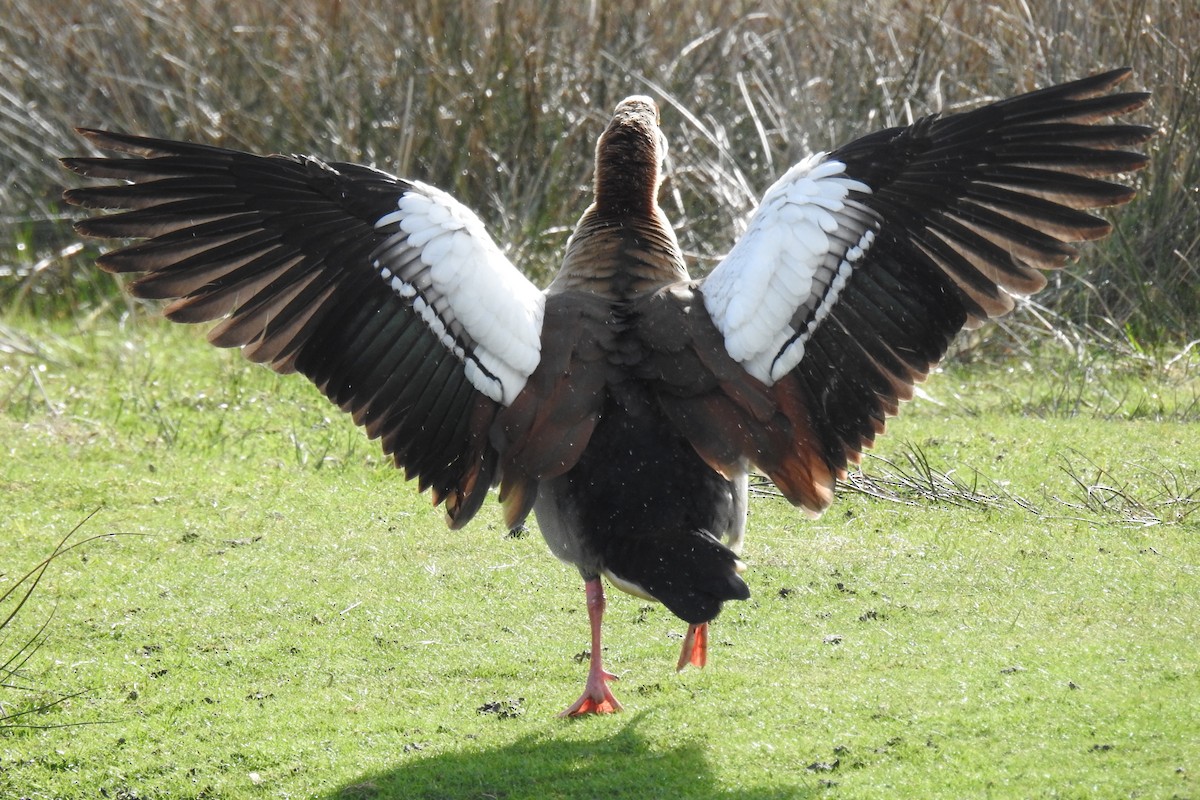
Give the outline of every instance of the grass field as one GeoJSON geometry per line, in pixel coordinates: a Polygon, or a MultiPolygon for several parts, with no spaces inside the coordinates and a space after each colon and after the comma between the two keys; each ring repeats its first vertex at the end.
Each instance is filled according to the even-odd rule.
{"type": "Polygon", "coordinates": [[[578,576],[550,556],[536,531],[509,538],[493,506],[467,530],[455,533],[312,388],[206,346],[196,332],[147,321],[128,328],[102,321],[72,329],[24,320],[0,334],[0,494],[5,498],[3,584],[6,588],[94,510],[77,536],[115,533],[58,558],[0,641],[4,659],[20,648],[28,658],[0,687],[0,796],[40,798],[331,797],[457,798],[584,797],[1194,797],[1200,794],[1200,361],[1193,349],[1176,359],[1078,358],[1050,345],[1023,359],[951,368],[934,376],[823,519],[808,522],[768,493],[753,499],[747,553],[753,599],[728,606],[717,622],[709,669],[673,672],[681,624],[662,608],[618,593],[611,598],[606,652],[626,714],[569,722],[553,716],[577,695],[585,673],[586,617],[578,576]]]}
{"type": "Polygon", "coordinates": [[[1200,798],[1200,296],[1200,19],[1193,0],[826,2],[435,0],[423,5],[352,0],[153,2],[146,0],[0,0],[0,620],[0,798],[330,798],[1200,798]],[[512,538],[491,503],[466,531],[448,532],[434,509],[314,389],[205,346],[199,331],[171,329],[125,297],[71,230],[58,157],[81,152],[76,124],[368,163],[449,189],[479,212],[513,260],[539,281],[551,271],[588,196],[593,142],[618,98],[637,91],[658,97],[671,150],[662,202],[697,273],[726,251],[756,196],[792,161],[867,132],[1127,63],[1154,101],[1135,121],[1159,128],[1135,201],[1113,215],[1115,230],[1013,317],[972,334],[897,420],[824,518],[809,522],[762,486],[753,498],[746,557],[752,600],[730,605],[716,623],[709,669],[673,671],[683,625],[661,607],[612,592],[605,653],[627,713],[565,722],[553,716],[578,695],[586,672],[587,620],[578,574],[551,558],[536,529],[512,538]],[[70,531],[71,549],[36,569],[70,531]]]}

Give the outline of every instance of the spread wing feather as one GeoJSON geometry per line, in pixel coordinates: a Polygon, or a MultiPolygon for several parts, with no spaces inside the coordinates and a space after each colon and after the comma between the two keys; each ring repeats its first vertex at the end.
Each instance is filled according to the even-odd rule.
{"type": "Polygon", "coordinates": [[[682,352],[701,358],[707,327],[719,334],[722,352],[744,369],[743,386],[735,390],[695,378],[713,366],[696,364],[689,370],[695,391],[680,390],[680,381],[662,380],[664,404],[676,409],[676,422],[699,450],[718,460],[745,459],[766,472],[793,502],[817,513],[828,504],[833,479],[871,443],[913,388],[942,357],[956,332],[1012,310],[1015,295],[1031,294],[1046,285],[1041,270],[1058,268],[1077,253],[1074,243],[1106,236],[1110,224],[1087,210],[1129,201],[1134,190],[1102,178],[1145,166],[1145,155],[1120,149],[1147,141],[1151,129],[1103,121],[1144,105],[1148,94],[1111,92],[1129,70],[1116,70],[953,115],[927,117],[910,126],[883,130],[797,164],[766,192],[741,239],[706,279],[685,290],[664,291],[641,311],[660,323],[686,309],[692,334],[671,347],[646,335],[647,373],[678,374],[682,352]],[[768,416],[727,400],[730,392],[769,398],[774,404],[768,416]],[[787,453],[765,443],[759,432],[772,428],[789,443],[787,453]]]}
{"type": "Polygon", "coordinates": [[[544,296],[507,261],[474,214],[440,190],[364,167],[293,156],[262,157],[219,148],[89,130],[80,133],[117,157],[64,159],[65,166],[87,177],[127,181],[120,185],[97,185],[67,190],[66,199],[79,206],[117,211],[81,221],[76,227],[85,235],[145,240],[103,255],[99,262],[108,271],[140,273],[130,288],[136,296],[169,301],[164,313],[174,321],[195,323],[219,320],[208,336],[219,347],[240,347],[246,356],[283,372],[300,371],[377,439],[401,467],[446,506],[451,525],[461,526],[475,513],[496,476],[499,456],[490,439],[496,415],[519,394],[539,362],[544,296]]]}

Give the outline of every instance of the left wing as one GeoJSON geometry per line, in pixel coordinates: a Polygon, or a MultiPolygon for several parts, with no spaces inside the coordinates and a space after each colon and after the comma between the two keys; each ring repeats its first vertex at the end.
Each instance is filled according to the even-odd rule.
{"type": "Polygon", "coordinates": [[[1013,309],[1013,295],[1034,293],[1046,284],[1041,270],[1061,267],[1077,252],[1071,243],[1106,236],[1111,225],[1086,210],[1128,202],[1134,190],[1099,178],[1144,167],[1146,156],[1120,148],[1147,141],[1150,128],[1098,122],[1145,105],[1147,93],[1108,93],[1130,70],[1116,70],[953,115],[925,118],[910,126],[882,131],[797,164],[768,190],[742,238],[707,278],[694,286],[670,288],[642,306],[644,337],[647,380],[661,373],[660,396],[680,429],[715,467],[741,459],[758,465],[793,502],[817,513],[830,503],[834,478],[856,460],[944,353],[956,332],[1013,309]]]}
{"type": "Polygon", "coordinates": [[[519,394],[539,363],[544,296],[507,260],[472,212],[440,190],[364,167],[295,156],[259,156],[215,147],[89,130],[80,132],[100,147],[128,157],[63,159],[65,166],[86,177],[128,181],[121,185],[97,185],[67,190],[64,198],[76,205],[122,212],[79,221],[76,229],[89,236],[147,239],[101,256],[98,263],[111,272],[142,273],[128,288],[138,297],[169,300],[165,316],[181,323],[221,320],[208,335],[216,346],[239,347],[247,357],[283,372],[301,371],[370,434],[438,503],[444,499],[451,526],[465,525],[478,508],[495,478],[499,455],[489,439],[495,416],[519,394]]]}

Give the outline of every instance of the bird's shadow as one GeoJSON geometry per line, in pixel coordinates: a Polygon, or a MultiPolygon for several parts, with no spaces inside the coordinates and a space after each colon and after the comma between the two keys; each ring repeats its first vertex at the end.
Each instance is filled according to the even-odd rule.
{"type": "Polygon", "coordinates": [[[418,758],[389,770],[364,774],[326,795],[326,800],[375,800],[437,798],[506,798],[644,798],[648,797],[705,798],[717,795],[738,800],[780,800],[812,796],[812,787],[785,785],[769,788],[731,789],[714,785],[705,741],[694,741],[667,748],[651,747],[636,729],[640,714],[606,740],[572,741],[538,733],[502,747],[418,758]]]}

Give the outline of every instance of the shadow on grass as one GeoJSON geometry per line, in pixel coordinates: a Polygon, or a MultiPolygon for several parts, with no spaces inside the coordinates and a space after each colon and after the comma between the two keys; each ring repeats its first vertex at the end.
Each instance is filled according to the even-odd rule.
{"type": "Polygon", "coordinates": [[[611,738],[599,741],[562,741],[543,735],[530,736],[504,747],[421,758],[381,773],[367,774],[326,796],[326,800],[368,800],[456,798],[515,800],[522,798],[647,798],[651,797],[706,798],[718,795],[739,800],[779,800],[811,796],[813,789],[795,786],[744,790],[714,785],[705,743],[693,741],[666,749],[651,747],[635,729],[639,719],[635,718],[611,738]]]}

